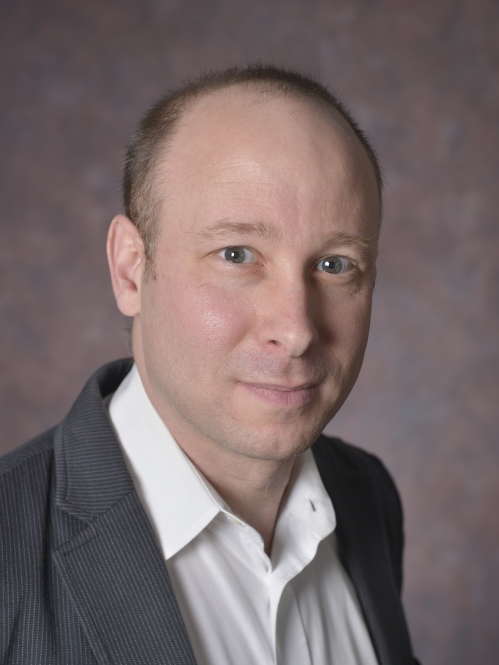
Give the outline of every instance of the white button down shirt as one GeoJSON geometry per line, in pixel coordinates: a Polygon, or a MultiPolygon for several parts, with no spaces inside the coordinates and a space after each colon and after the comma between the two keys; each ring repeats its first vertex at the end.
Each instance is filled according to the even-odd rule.
{"type": "Polygon", "coordinates": [[[198,665],[377,665],[377,661],[353,587],[337,556],[334,531],[336,522],[333,506],[320,478],[312,453],[308,451],[298,458],[278,517],[270,559],[265,553],[261,535],[236,516],[214,489],[183,453],[147,397],[135,364],[109,403],[110,416],[122,446],[138,493],[157,536],[192,645],[198,665]]]}

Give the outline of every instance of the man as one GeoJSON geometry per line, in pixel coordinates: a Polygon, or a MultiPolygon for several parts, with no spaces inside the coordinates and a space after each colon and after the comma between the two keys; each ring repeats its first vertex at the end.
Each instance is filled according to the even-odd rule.
{"type": "Polygon", "coordinates": [[[124,183],[126,213],[113,219],[108,236],[108,255],[114,292],[120,311],[132,319],[133,359],[106,365],[91,379],[63,423],[3,459],[2,484],[3,663],[161,663],[217,665],[401,665],[414,663],[400,599],[403,536],[400,502],[392,481],[377,458],[320,433],[348,396],[360,370],[368,335],[381,204],[381,180],[378,163],[367,140],[342,105],[323,88],[304,76],[272,67],[257,66],[212,73],[162,99],[146,115],[128,147],[124,183]]]}

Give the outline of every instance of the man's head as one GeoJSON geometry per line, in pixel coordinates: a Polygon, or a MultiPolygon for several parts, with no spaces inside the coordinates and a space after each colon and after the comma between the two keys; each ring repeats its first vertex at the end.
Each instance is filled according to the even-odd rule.
{"type": "Polygon", "coordinates": [[[118,215],[111,225],[108,247],[114,288],[120,310],[133,318],[133,354],[150,399],[178,440],[187,437],[227,448],[245,456],[283,460],[307,448],[346,399],[359,373],[368,336],[380,207],[380,171],[373,167],[373,156],[343,113],[328,105],[260,82],[215,86],[187,100],[167,137],[160,140],[148,168],[149,178],[135,188],[128,182],[129,215],[144,214],[148,206],[157,230],[148,237],[137,220],[118,215]],[[154,259],[153,279],[146,266],[154,259]]]}

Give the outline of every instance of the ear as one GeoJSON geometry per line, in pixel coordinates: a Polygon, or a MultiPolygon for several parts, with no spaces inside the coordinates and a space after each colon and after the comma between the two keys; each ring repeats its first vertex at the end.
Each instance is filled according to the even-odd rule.
{"type": "Polygon", "coordinates": [[[111,222],[107,240],[107,254],[110,270],[113,289],[119,310],[126,316],[133,317],[140,312],[140,290],[145,259],[143,243],[137,228],[129,218],[123,215],[117,215],[111,222]]]}

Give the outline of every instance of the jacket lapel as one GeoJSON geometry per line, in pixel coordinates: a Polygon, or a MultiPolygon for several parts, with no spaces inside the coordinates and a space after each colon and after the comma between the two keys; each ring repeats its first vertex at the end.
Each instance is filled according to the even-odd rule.
{"type": "MultiPolygon", "coordinates": [[[[69,539],[56,542],[52,555],[59,573],[63,579],[80,620],[100,665],[118,664],[123,665],[195,665],[195,660],[187,632],[180,613],[162,555],[149,522],[134,488],[119,445],[101,399],[114,391],[131,367],[131,362],[122,361],[108,366],[92,377],[58,431],[55,446],[56,468],[56,508],[78,520],[82,527],[69,539]]],[[[61,516],[59,534],[63,533],[61,516]]]]}
{"type": "Polygon", "coordinates": [[[321,437],[314,445],[313,450],[324,485],[332,500],[337,518],[337,534],[341,558],[356,590],[380,665],[412,665],[411,647],[402,607],[390,561],[390,554],[378,496],[372,477],[359,469],[347,468],[335,454],[335,443],[321,437]]]}

